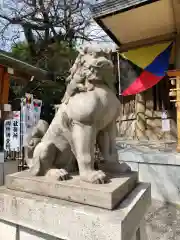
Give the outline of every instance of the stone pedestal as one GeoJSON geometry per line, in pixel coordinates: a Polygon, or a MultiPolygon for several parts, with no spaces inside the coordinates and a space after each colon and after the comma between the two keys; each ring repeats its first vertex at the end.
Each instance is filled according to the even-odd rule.
{"type": "Polygon", "coordinates": [[[108,210],[78,203],[71,202],[50,197],[41,196],[20,191],[16,191],[8,189],[5,187],[0,187],[0,239],[4,240],[8,239],[9,240],[56,240],[54,239],[72,240],[139,240],[141,235],[141,224],[147,209],[151,202],[151,193],[149,184],[142,183],[138,183],[128,196],[119,205],[115,210],[108,210]]]}
{"type": "Polygon", "coordinates": [[[26,192],[35,194],[43,196],[51,197],[65,200],[84,204],[107,209],[111,210],[118,206],[121,201],[136,187],[138,176],[137,172],[132,172],[128,174],[115,174],[109,173],[110,181],[106,184],[92,184],[84,182],[80,180],[79,174],[71,176],[71,179],[63,181],[54,181],[44,176],[40,177],[35,177],[30,175],[30,172],[24,171],[5,176],[6,178],[6,187],[12,190],[26,192]]]}

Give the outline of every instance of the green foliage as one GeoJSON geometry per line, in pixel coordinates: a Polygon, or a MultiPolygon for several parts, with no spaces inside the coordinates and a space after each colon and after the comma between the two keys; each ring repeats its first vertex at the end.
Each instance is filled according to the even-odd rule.
{"type": "Polygon", "coordinates": [[[31,61],[31,57],[29,49],[28,44],[24,42],[19,42],[18,44],[14,45],[12,45],[12,51],[11,49],[12,53],[11,51],[12,56],[22,61],[30,63],[31,61]]]}
{"type": "MultiPolygon", "coordinates": [[[[44,105],[59,104],[64,94],[66,85],[65,81],[69,73],[69,70],[73,63],[77,55],[76,49],[72,47],[70,49],[69,45],[64,42],[56,43],[50,45],[42,52],[40,56],[36,57],[36,58],[31,56],[28,45],[24,42],[20,42],[12,47],[11,57],[12,56],[22,61],[30,63],[34,63],[34,65],[55,73],[58,75],[58,78],[53,80],[40,82],[37,78],[33,81],[28,83],[27,86],[20,86],[14,81],[11,82],[11,89],[14,97],[14,94],[18,100],[27,92],[31,93],[37,98],[43,101],[44,105]]],[[[51,113],[49,113],[49,106],[48,108],[48,112],[46,111],[45,115],[45,119],[47,119],[51,113]]]]}

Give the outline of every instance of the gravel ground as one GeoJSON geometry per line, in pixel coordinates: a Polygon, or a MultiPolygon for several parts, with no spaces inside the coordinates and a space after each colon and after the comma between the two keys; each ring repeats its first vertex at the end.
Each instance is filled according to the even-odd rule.
{"type": "MultiPolygon", "coordinates": [[[[153,201],[151,206],[147,214],[145,219],[146,221],[146,233],[147,239],[145,240],[180,240],[180,207],[169,204],[164,204],[160,202],[154,201],[153,201]]],[[[144,240],[146,239],[141,239],[144,240]]]]}

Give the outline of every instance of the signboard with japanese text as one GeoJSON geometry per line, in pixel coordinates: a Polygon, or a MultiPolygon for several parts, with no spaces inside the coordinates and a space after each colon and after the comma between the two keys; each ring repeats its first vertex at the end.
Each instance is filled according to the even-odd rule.
{"type": "Polygon", "coordinates": [[[4,150],[7,151],[14,151],[19,152],[20,150],[20,120],[12,119],[8,120],[5,120],[4,125],[4,150]]]}
{"type": "Polygon", "coordinates": [[[11,122],[12,120],[11,129],[11,140],[10,138],[11,146],[11,150],[14,151],[19,152],[20,150],[20,120],[16,119],[12,119],[11,122]]]}
{"type": "Polygon", "coordinates": [[[40,118],[41,109],[42,105],[42,101],[38,99],[33,99],[33,95],[31,94],[26,93],[25,97],[21,99],[21,111],[12,111],[12,116],[11,114],[12,119],[6,120],[4,123],[4,150],[7,151],[12,151],[19,152],[23,149],[21,148],[26,145],[26,141],[27,137],[31,132],[34,127],[38,122],[40,118]]]}
{"type": "Polygon", "coordinates": [[[11,149],[11,127],[12,121],[10,120],[5,120],[4,123],[4,150],[6,151],[10,151],[11,149]]]}

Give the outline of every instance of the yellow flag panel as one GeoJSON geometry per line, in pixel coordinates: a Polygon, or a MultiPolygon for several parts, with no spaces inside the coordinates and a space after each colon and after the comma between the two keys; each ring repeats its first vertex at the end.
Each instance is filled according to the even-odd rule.
{"type": "Polygon", "coordinates": [[[144,69],[145,68],[150,64],[151,64],[156,57],[161,53],[169,46],[171,42],[169,40],[169,42],[153,45],[140,48],[133,50],[131,50],[122,54],[122,56],[126,58],[138,66],[144,69]]]}

